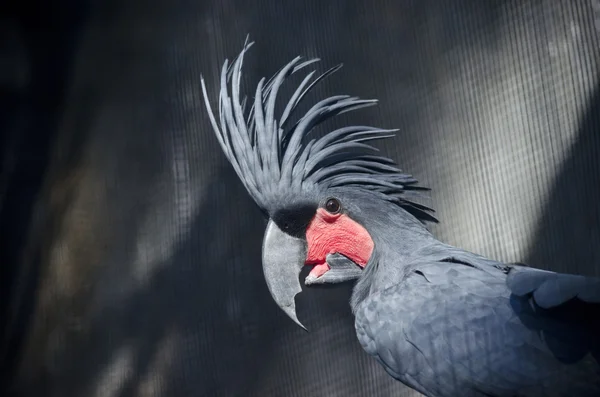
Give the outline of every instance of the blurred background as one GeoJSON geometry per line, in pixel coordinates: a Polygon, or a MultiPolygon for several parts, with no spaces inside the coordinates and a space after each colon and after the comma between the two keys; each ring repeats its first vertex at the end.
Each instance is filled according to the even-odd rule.
{"type": "Polygon", "coordinates": [[[431,199],[441,223],[431,228],[441,240],[499,260],[523,262],[546,269],[600,276],[600,0],[330,0],[178,0],[82,1],[8,0],[2,3],[0,21],[0,291],[2,396],[93,397],[166,396],[418,396],[393,379],[362,350],[356,338],[349,304],[351,285],[305,291],[297,298],[298,316],[312,332],[301,331],[272,301],[262,275],[260,256],[264,219],[227,163],[210,128],[201,93],[200,74],[205,77],[214,107],[221,64],[239,53],[247,34],[256,42],[245,62],[247,92],[253,95],[254,85],[297,55],[322,58],[319,71],[343,62],[345,67],[322,84],[310,101],[340,93],[380,99],[380,105],[350,116],[359,123],[401,129],[397,137],[380,148],[432,190],[431,199]]]}

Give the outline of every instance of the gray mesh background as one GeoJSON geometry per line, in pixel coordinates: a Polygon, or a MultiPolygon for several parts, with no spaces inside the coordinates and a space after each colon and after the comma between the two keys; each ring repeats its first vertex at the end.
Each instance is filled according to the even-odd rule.
{"type": "Polygon", "coordinates": [[[25,12],[25,6],[15,6],[0,22],[5,39],[2,45],[3,133],[1,190],[3,325],[2,356],[6,385],[17,396],[71,397],[180,396],[413,396],[418,395],[391,379],[357,344],[348,302],[351,286],[311,290],[298,297],[298,315],[312,332],[304,333],[275,306],[265,285],[260,264],[261,241],[265,223],[220,151],[203,107],[199,78],[204,73],[211,93],[216,94],[221,62],[238,54],[247,32],[256,43],[244,65],[252,85],[297,55],[322,57],[322,69],[344,61],[345,67],[321,86],[318,95],[344,93],[380,99],[380,106],[349,116],[350,121],[402,129],[397,138],[382,149],[432,190],[432,202],[442,223],[432,229],[441,240],[497,259],[526,262],[542,268],[600,276],[600,2],[596,0],[529,1],[437,0],[404,1],[136,0],[131,1],[58,2],[25,12]],[[21,31],[18,18],[26,13],[34,19],[21,31]]]}

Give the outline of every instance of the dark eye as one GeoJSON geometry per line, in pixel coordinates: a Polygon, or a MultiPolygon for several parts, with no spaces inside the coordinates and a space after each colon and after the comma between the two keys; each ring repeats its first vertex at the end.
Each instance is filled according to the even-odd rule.
{"type": "Polygon", "coordinates": [[[339,213],[341,209],[341,205],[339,201],[338,200],[334,198],[329,198],[325,205],[325,209],[330,213],[335,214],[339,213]]]}

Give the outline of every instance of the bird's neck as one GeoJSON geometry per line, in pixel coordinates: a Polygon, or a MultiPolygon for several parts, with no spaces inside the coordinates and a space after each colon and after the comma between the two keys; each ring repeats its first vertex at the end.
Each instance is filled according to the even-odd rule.
{"type": "Polygon", "coordinates": [[[399,213],[391,214],[384,222],[378,222],[377,219],[365,220],[367,227],[371,232],[375,245],[371,259],[365,268],[363,276],[359,279],[354,288],[351,301],[353,312],[363,300],[371,294],[382,290],[401,281],[405,277],[407,270],[407,265],[418,261],[423,252],[429,252],[436,247],[445,245],[434,238],[425,226],[402,209],[399,213]]]}

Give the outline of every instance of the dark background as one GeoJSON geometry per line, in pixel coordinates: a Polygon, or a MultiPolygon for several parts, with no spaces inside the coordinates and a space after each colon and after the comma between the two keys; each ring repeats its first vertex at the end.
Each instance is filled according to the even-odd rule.
{"type": "Polygon", "coordinates": [[[352,115],[357,122],[402,130],[382,149],[432,190],[432,202],[442,223],[432,229],[441,240],[497,259],[526,262],[537,267],[600,276],[600,4],[599,0],[526,1],[438,0],[254,1],[242,0],[22,1],[2,2],[0,22],[0,114],[2,169],[0,181],[0,289],[2,396],[88,397],[171,396],[407,396],[416,394],[390,378],[357,344],[348,302],[351,286],[311,290],[298,297],[298,315],[312,332],[306,334],[279,310],[269,296],[260,267],[261,240],[265,222],[219,150],[204,110],[199,79],[202,72],[214,101],[222,62],[237,55],[247,34],[256,42],[244,65],[252,85],[297,55],[322,57],[321,71],[342,61],[346,66],[316,91],[321,96],[341,93],[381,99],[380,106],[352,115]]]}

